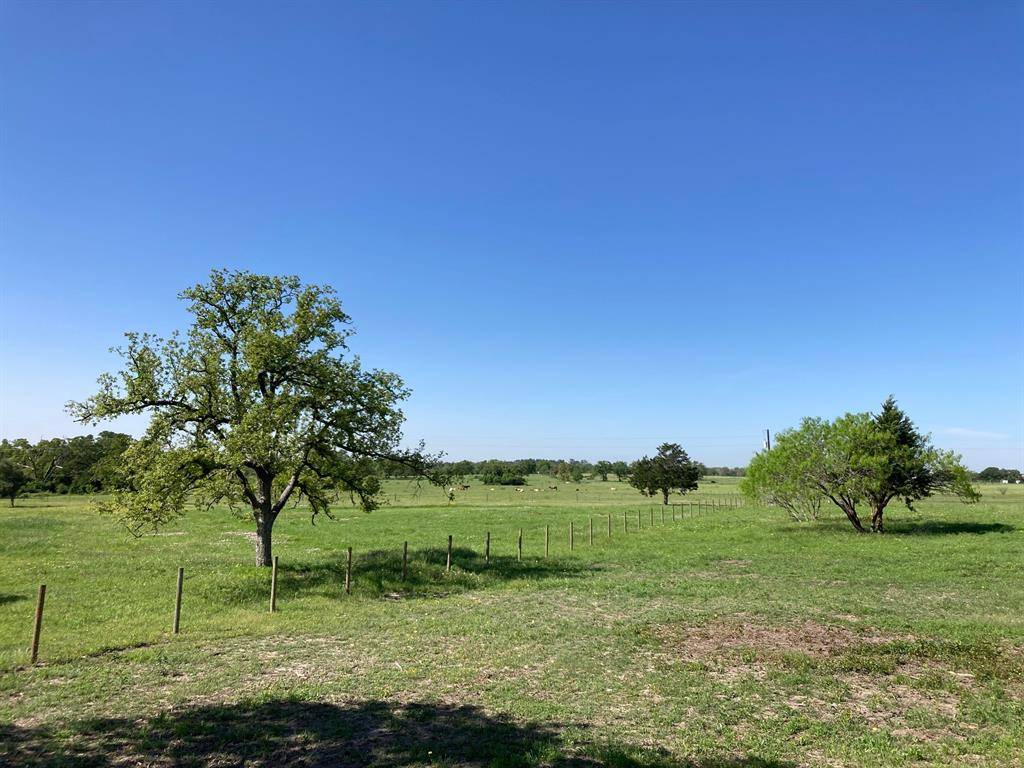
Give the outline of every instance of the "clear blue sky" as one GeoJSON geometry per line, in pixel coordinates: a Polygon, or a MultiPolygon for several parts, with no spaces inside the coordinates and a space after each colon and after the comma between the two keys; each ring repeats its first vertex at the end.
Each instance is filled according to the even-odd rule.
{"type": "Polygon", "coordinates": [[[801,417],[873,409],[891,392],[938,444],[962,451],[971,467],[1024,465],[1024,11],[1021,3],[123,3],[8,3],[0,6],[0,244],[2,248],[0,434],[33,438],[83,432],[62,413],[63,402],[88,395],[125,329],[168,332],[186,319],[175,294],[217,265],[286,274],[335,285],[360,331],[353,344],[366,363],[398,371],[413,388],[405,434],[459,458],[554,456],[633,458],[669,438],[708,464],[743,464],[760,445],[762,429],[792,426],[801,417]]]}

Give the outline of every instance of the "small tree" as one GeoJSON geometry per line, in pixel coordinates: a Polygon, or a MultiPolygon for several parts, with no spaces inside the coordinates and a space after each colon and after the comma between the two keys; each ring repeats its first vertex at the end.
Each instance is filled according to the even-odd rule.
{"type": "Polygon", "coordinates": [[[747,494],[769,504],[779,506],[786,510],[792,518],[799,521],[817,519],[824,496],[815,478],[811,476],[823,458],[818,443],[806,432],[794,437],[792,432],[777,434],[775,447],[770,451],[758,456],[756,461],[752,461],[740,486],[747,494]]]}
{"type": "Polygon", "coordinates": [[[871,421],[869,414],[848,414],[832,423],[818,418],[805,418],[798,428],[777,433],[774,447],[755,456],[748,467],[740,488],[747,496],[783,507],[796,519],[817,518],[822,501],[830,501],[844,512],[856,530],[864,530],[856,506],[864,497],[867,468],[863,466],[861,458],[870,439],[871,421]]]}
{"type": "Polygon", "coordinates": [[[613,466],[611,462],[602,460],[597,462],[594,467],[595,474],[599,477],[601,481],[608,481],[608,475],[614,471],[613,466]]]}
{"type": "Polygon", "coordinates": [[[256,561],[261,567],[272,564],[272,529],[288,502],[304,498],[315,516],[327,513],[334,492],[353,493],[367,512],[380,504],[381,486],[377,475],[379,462],[398,462],[440,484],[445,479],[435,472],[437,458],[398,448],[403,415],[397,405],[410,394],[398,376],[381,370],[363,371],[357,358],[346,359],[349,319],[331,287],[302,284],[298,278],[215,270],[208,281],[181,292],[194,319],[184,338],[176,333],[166,340],[147,334],[128,333],[126,347],[116,350],[125,362],[121,373],[99,378],[99,393],[81,403],[69,403],[69,411],[81,422],[91,423],[127,414],[149,413],[152,418],[144,437],[123,452],[120,490],[100,508],[118,515],[131,531],[163,524],[181,513],[188,503],[244,505],[254,520],[256,561]]]}
{"type": "Polygon", "coordinates": [[[619,482],[623,482],[628,479],[629,471],[629,465],[624,461],[617,461],[612,463],[612,471],[616,476],[619,482]]]}
{"type": "Polygon", "coordinates": [[[969,473],[955,454],[933,448],[927,435],[921,434],[906,414],[898,407],[894,398],[890,395],[883,404],[881,412],[873,417],[874,437],[870,459],[871,471],[866,482],[865,495],[872,509],[872,531],[883,532],[883,511],[894,498],[901,498],[909,510],[914,502],[938,492],[948,491],[967,503],[981,499],[971,484],[969,473]]]}
{"type": "Polygon", "coordinates": [[[486,485],[526,485],[526,478],[514,463],[506,461],[490,460],[481,463],[479,470],[479,477],[482,483],[486,485]]]}
{"type": "Polygon", "coordinates": [[[10,507],[15,507],[15,500],[30,481],[30,476],[16,461],[9,456],[3,454],[0,458],[0,496],[10,499],[10,507]]]}
{"type": "Polygon", "coordinates": [[[682,493],[696,489],[702,476],[700,464],[691,460],[687,454],[678,444],[665,443],[658,447],[658,454],[652,458],[644,457],[634,463],[629,470],[629,483],[647,496],[653,496],[661,492],[664,506],[668,504],[670,491],[677,489],[682,493]]]}
{"type": "Polygon", "coordinates": [[[552,476],[564,482],[569,482],[573,480],[573,472],[572,467],[569,462],[563,461],[559,461],[552,465],[551,470],[552,476]]]}
{"type": "Polygon", "coordinates": [[[63,470],[68,455],[69,441],[61,438],[53,438],[46,440],[41,440],[34,445],[23,439],[14,440],[10,445],[13,452],[13,459],[27,475],[29,479],[28,484],[31,489],[37,491],[56,491],[58,474],[63,470]]]}
{"type": "Polygon", "coordinates": [[[864,501],[872,508],[871,530],[882,533],[884,509],[893,498],[902,498],[908,507],[915,501],[941,491],[953,492],[966,503],[981,498],[970,484],[969,474],[957,454],[933,448],[927,436],[920,434],[890,396],[877,416],[867,413],[847,414],[831,422],[815,418],[804,419],[799,428],[778,433],[774,448],[754,456],[740,489],[748,496],[781,506],[797,519],[815,517],[822,501],[830,501],[842,510],[857,531],[866,531],[856,507],[864,501]]]}

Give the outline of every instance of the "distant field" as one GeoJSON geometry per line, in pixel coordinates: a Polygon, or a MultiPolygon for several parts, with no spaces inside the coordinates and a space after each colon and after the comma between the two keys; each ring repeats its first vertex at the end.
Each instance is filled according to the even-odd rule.
{"type": "MultiPolygon", "coordinates": [[[[137,540],[92,511],[88,497],[29,498],[0,511],[0,763],[52,765],[446,765],[559,766],[1024,765],[1024,486],[982,486],[983,502],[967,507],[944,499],[924,501],[914,513],[891,506],[888,534],[859,536],[835,514],[816,524],[796,524],[775,509],[723,507],[662,524],[660,505],[615,481],[572,484],[534,476],[525,491],[474,484],[449,507],[441,490],[390,482],[391,505],[368,515],[344,504],[312,527],[306,509],[288,510],[275,528],[275,552],[282,560],[277,614],[268,614],[269,573],[252,565],[251,524],[223,510],[192,513],[173,527],[137,540]],[[36,586],[49,585],[39,667],[26,667],[36,586]],[[169,635],[176,567],[186,567],[182,635],[169,635]],[[344,595],[345,552],[350,545],[356,554],[352,595],[344,595]],[[401,582],[401,545],[410,547],[410,579],[401,582]],[[454,536],[454,569],[444,574],[447,535],[454,536]],[[485,532],[492,534],[492,562],[483,563],[485,532]],[[523,530],[524,560],[515,560],[518,531],[523,530]],[[543,558],[544,526],[550,526],[550,557],[543,558]],[[570,520],[576,532],[574,551],[567,546],[570,520]]],[[[714,478],[684,500],[729,502],[737,496],[736,479],[714,478]]]]}

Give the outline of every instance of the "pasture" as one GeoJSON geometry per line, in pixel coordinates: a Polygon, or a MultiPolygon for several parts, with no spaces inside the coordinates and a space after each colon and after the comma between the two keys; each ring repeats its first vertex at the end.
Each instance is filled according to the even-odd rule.
{"type": "MultiPolygon", "coordinates": [[[[549,478],[532,477],[526,491],[472,484],[450,507],[440,489],[390,482],[391,505],[367,515],[344,503],[312,527],[306,509],[288,509],[275,526],[275,553],[280,559],[277,612],[269,614],[269,571],[252,566],[251,522],[222,509],[190,513],[173,526],[138,539],[93,511],[89,497],[32,497],[0,513],[0,764],[60,766],[111,765],[695,766],[1024,765],[1024,487],[982,486],[983,500],[972,507],[934,498],[910,512],[893,505],[886,535],[856,535],[837,511],[813,524],[795,524],[776,508],[723,508],[662,523],[660,506],[618,482],[588,482],[548,492],[549,478]],[[38,666],[27,665],[36,586],[49,587],[38,666]],[[170,634],[176,568],[185,567],[181,635],[170,634]],[[346,547],[355,550],[351,595],[344,591],[346,547]],[[409,578],[401,580],[402,542],[409,542],[409,578]],[[447,535],[453,535],[453,571],[445,573],[447,535]],[[550,527],[550,555],[544,558],[544,526],[550,527]],[[483,560],[487,531],[491,533],[491,562],[483,560]],[[523,529],[523,559],[517,560],[518,530],[523,529]]],[[[692,500],[734,497],[735,479],[704,480],[692,500]]]]}

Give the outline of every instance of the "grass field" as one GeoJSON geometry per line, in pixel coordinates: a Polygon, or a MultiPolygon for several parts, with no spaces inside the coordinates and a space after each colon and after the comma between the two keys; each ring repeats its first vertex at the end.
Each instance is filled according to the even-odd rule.
{"type": "MultiPolygon", "coordinates": [[[[547,491],[547,478],[530,478],[540,491],[475,486],[449,507],[440,491],[393,482],[391,506],[368,515],[344,505],[314,527],[303,508],[285,513],[275,528],[275,552],[281,559],[278,613],[268,614],[269,572],[252,566],[251,525],[223,510],[193,513],[160,533],[134,540],[81,497],[29,498],[0,515],[0,765],[370,765],[567,766],[1024,765],[1024,487],[983,487],[984,501],[972,507],[931,499],[911,513],[893,506],[888,534],[859,536],[837,515],[814,524],[796,524],[773,508],[724,508],[663,523],[659,509],[619,483],[588,483],[547,491]],[[27,666],[36,586],[49,585],[39,666],[27,666]],[[177,566],[186,567],[181,636],[169,634],[177,566]],[[345,547],[356,553],[352,595],[344,594],[345,547]],[[410,579],[401,581],[401,546],[409,541],[410,579]],[[454,536],[454,571],[445,573],[447,535],[454,536]],[[492,532],[492,561],[482,559],[486,531],[492,532]],[[525,542],[522,562],[515,557],[519,528],[525,542]],[[550,557],[544,558],[544,526],[550,526],[550,557]],[[575,549],[568,550],[569,521],[576,530],[575,549]]],[[[724,500],[737,493],[733,479],[706,480],[694,498],[724,500]]]]}

